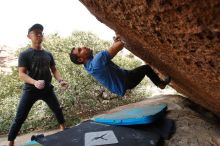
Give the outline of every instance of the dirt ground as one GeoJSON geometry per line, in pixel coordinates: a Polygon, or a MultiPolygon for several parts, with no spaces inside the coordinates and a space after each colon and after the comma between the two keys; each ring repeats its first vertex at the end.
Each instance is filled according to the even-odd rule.
{"type": "MultiPolygon", "coordinates": [[[[164,145],[167,146],[220,146],[220,119],[208,111],[201,107],[178,95],[165,95],[161,96],[156,96],[156,98],[150,99],[145,100],[140,102],[118,107],[104,113],[106,114],[124,109],[128,107],[137,107],[142,106],[147,104],[168,103],[168,108],[167,117],[174,120],[176,129],[174,134],[172,135],[170,139],[165,141],[164,145]]],[[[31,135],[38,133],[44,133],[45,135],[49,135],[58,132],[58,130],[52,130],[54,131],[44,132],[40,131],[23,135],[17,137],[16,142],[16,146],[21,145],[29,140],[30,140],[31,135]]],[[[7,145],[7,136],[2,136],[4,137],[0,137],[0,146],[7,145]]]]}

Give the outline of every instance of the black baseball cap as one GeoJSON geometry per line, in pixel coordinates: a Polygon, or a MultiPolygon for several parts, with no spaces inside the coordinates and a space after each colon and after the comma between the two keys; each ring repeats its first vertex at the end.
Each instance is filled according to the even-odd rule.
{"type": "Polygon", "coordinates": [[[43,29],[44,29],[42,25],[37,23],[38,24],[35,24],[28,29],[28,35],[31,31],[35,30],[39,30],[43,31],[43,29]]]}

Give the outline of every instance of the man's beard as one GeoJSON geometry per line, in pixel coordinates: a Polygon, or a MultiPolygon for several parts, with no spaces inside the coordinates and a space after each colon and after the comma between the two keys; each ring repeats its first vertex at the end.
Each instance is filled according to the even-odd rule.
{"type": "Polygon", "coordinates": [[[88,54],[89,57],[93,56],[93,50],[91,48],[88,54]]]}

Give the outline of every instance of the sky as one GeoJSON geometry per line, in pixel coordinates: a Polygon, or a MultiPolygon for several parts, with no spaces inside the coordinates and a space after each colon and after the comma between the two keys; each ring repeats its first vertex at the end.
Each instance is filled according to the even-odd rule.
{"type": "Polygon", "coordinates": [[[1,0],[0,3],[0,45],[4,45],[17,48],[21,47],[29,42],[27,35],[27,31],[29,27],[36,23],[41,23],[44,27],[44,34],[47,35],[53,33],[57,33],[61,36],[65,37],[71,35],[72,32],[77,30],[80,31],[88,31],[92,32],[102,39],[111,40],[114,35],[114,31],[109,28],[104,24],[98,21],[87,9],[82,3],[77,0],[1,0]]]}

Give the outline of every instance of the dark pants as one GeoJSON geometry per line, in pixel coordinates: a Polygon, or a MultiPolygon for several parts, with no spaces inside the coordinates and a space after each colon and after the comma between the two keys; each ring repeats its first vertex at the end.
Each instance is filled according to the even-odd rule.
{"type": "Polygon", "coordinates": [[[37,100],[41,100],[45,101],[51,110],[52,110],[56,117],[60,125],[64,123],[64,117],[58,101],[56,96],[52,88],[49,89],[39,90],[32,91],[34,90],[24,90],[19,103],[17,110],[16,116],[10,128],[9,134],[8,135],[8,139],[9,141],[13,141],[16,137],[22,125],[26,119],[30,110],[33,105],[37,100]]]}
{"type": "Polygon", "coordinates": [[[131,89],[135,87],[142,81],[146,74],[148,76],[153,83],[157,86],[160,84],[163,84],[163,82],[159,77],[153,70],[149,65],[144,65],[139,67],[138,67],[132,70],[130,70],[128,71],[128,75],[126,79],[125,80],[126,87],[127,89],[131,89]]]}

